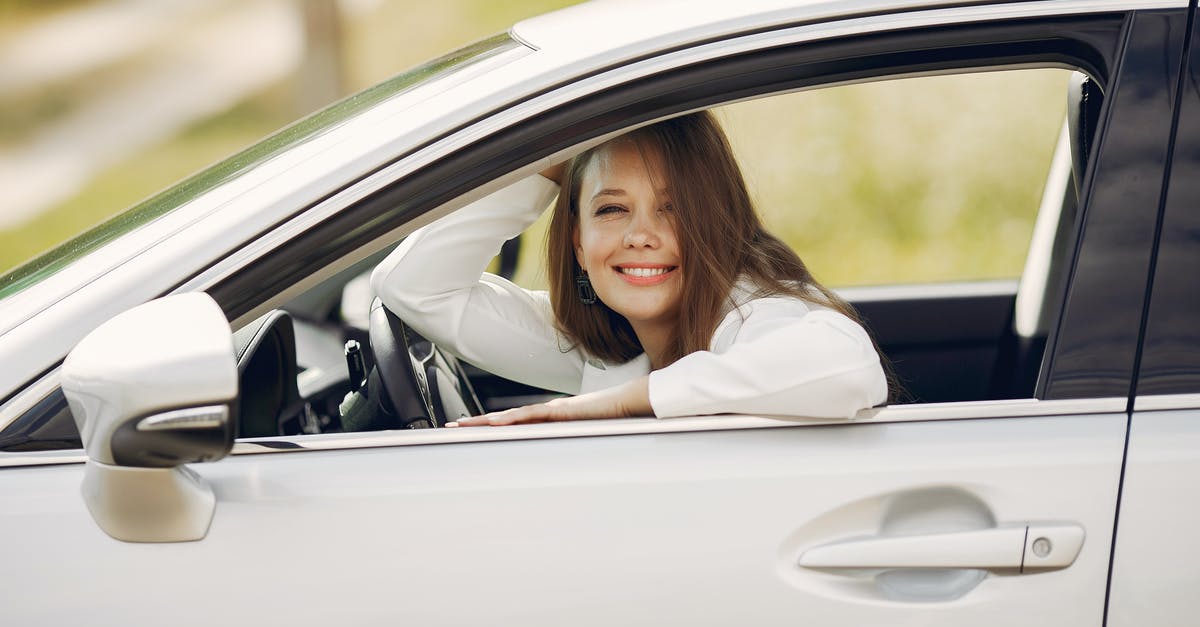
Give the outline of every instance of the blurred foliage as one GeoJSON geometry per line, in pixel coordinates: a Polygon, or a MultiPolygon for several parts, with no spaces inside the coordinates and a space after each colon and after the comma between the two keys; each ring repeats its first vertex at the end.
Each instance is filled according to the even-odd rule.
{"type": "Polygon", "coordinates": [[[893,80],[807,92],[727,106],[722,112],[742,166],[769,227],[794,246],[819,279],[831,285],[859,285],[1019,277],[1023,267],[1046,176],[1063,119],[1069,72],[1062,70],[1021,70],[893,80]]]}
{"type": "MultiPolygon", "coordinates": [[[[177,136],[100,173],[74,197],[15,228],[0,231],[0,274],[118,213],[183,178],[256,142],[305,113],[296,109],[297,78],[264,88],[263,92],[222,114],[196,123],[177,136]]],[[[348,16],[344,22],[344,69],[348,94],[356,92],[418,64],[508,28],[521,19],[573,4],[573,0],[517,0],[501,3],[478,0],[456,0],[436,3],[384,2],[366,14],[348,16]]],[[[62,112],[106,77],[85,77],[78,84],[51,87],[7,105],[0,113],[0,142],[10,140],[62,112]]],[[[40,2],[0,0],[0,16],[12,19],[0,31],[13,29],[59,10],[89,3],[80,1],[40,2]]]]}
{"type": "Polygon", "coordinates": [[[29,21],[43,17],[51,13],[93,3],[91,0],[0,0],[0,23],[6,27],[20,27],[29,21]]]}
{"type": "Polygon", "coordinates": [[[74,197],[14,229],[0,232],[0,270],[19,264],[100,223],[141,199],[149,196],[195,170],[224,158],[241,147],[252,144],[264,135],[263,129],[273,129],[289,121],[275,109],[264,107],[260,101],[249,101],[216,118],[197,123],[169,142],[153,147],[135,158],[114,166],[92,180],[74,197]]]}

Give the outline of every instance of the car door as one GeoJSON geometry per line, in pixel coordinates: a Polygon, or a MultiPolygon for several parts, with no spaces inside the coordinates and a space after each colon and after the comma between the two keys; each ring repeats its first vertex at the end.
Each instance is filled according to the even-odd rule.
{"type": "Polygon", "coordinates": [[[410,219],[518,166],[534,172],[533,159],[639,121],[762,93],[894,75],[1059,62],[1086,70],[1104,85],[1105,103],[1088,166],[1063,295],[1049,302],[1055,320],[1034,398],[907,405],[868,410],[850,421],[740,416],[621,420],[480,430],[439,430],[283,437],[239,442],[228,460],[193,467],[217,495],[216,513],[203,540],[168,544],[130,544],[111,539],[96,526],[78,493],[83,470],[79,452],[13,453],[2,459],[0,531],[12,544],[0,567],[5,623],[60,624],[86,616],[90,623],[270,623],[732,624],[1102,624],[1136,347],[1181,56],[1184,8],[1131,13],[1115,2],[1100,14],[1068,2],[1074,13],[1000,6],[909,13],[874,29],[866,18],[750,35],[738,54],[685,64],[678,55],[611,72],[611,89],[581,94],[513,127],[477,133],[486,137],[423,170],[378,189],[297,235],[266,237],[253,264],[214,267],[187,285],[205,287],[236,321],[332,259],[373,252],[371,243],[410,219]]]}
{"type": "Polygon", "coordinates": [[[1200,232],[1200,192],[1195,175],[1200,163],[1200,104],[1195,87],[1200,68],[1193,25],[1178,117],[1170,175],[1162,211],[1150,302],[1142,325],[1144,336],[1134,411],[1131,416],[1113,560],[1113,572],[1108,624],[1113,626],[1142,624],[1191,625],[1192,592],[1200,582],[1194,564],[1200,557],[1200,544],[1195,533],[1200,517],[1193,494],[1200,467],[1200,343],[1196,329],[1200,314],[1200,302],[1196,289],[1196,269],[1200,267],[1200,250],[1195,233],[1200,232]]]}

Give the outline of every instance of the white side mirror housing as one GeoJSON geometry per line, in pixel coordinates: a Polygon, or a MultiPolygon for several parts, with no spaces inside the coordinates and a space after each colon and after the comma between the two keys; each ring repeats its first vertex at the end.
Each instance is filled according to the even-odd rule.
{"type": "Polygon", "coordinates": [[[62,366],[62,385],[89,458],[83,488],[85,500],[97,523],[114,538],[130,541],[153,542],[197,540],[205,536],[216,504],[210,487],[182,464],[218,460],[231,450],[235,423],[231,413],[238,395],[238,379],[231,330],[219,306],[205,293],[191,293],[157,299],[121,313],[91,332],[70,353],[62,366]]]}

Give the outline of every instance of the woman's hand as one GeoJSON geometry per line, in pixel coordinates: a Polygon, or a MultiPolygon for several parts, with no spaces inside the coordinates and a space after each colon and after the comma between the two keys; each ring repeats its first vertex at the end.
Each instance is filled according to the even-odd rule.
{"type": "Polygon", "coordinates": [[[463,418],[455,422],[446,423],[446,427],[487,426],[497,426],[559,421],[647,416],[653,416],[648,393],[648,375],[613,388],[576,396],[560,398],[544,403],[516,408],[504,411],[463,418]]]}

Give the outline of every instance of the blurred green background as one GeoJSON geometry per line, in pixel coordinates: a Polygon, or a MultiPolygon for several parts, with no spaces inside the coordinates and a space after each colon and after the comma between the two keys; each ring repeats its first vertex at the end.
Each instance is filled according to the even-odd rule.
{"type": "MultiPolygon", "coordinates": [[[[250,0],[243,2],[134,0],[86,1],[0,0],[0,91],[0,183],[7,189],[8,205],[0,207],[0,273],[10,269],[184,177],[248,145],[310,111],[462,45],[503,30],[523,18],[572,4],[565,0],[446,0],[439,2],[365,0],[250,0]]],[[[1066,70],[1023,70],[889,81],[811,91],[730,105],[719,110],[767,223],[794,245],[820,278],[832,286],[1017,277],[1020,273],[1045,175],[1064,110],[1066,70]]],[[[518,281],[535,286],[545,282],[536,259],[541,236],[527,237],[518,281]]]]}
{"type": "Polygon", "coordinates": [[[441,0],[437,2],[302,0],[134,0],[130,1],[0,0],[0,68],[7,68],[8,80],[0,72],[0,178],[7,188],[45,186],[49,195],[63,196],[45,204],[43,193],[23,204],[9,192],[11,205],[0,208],[0,274],[208,165],[234,153],[313,110],[471,42],[505,30],[518,20],[573,4],[572,0],[441,0]],[[272,63],[281,70],[257,73],[258,83],[249,86],[235,82],[229,89],[245,95],[215,111],[164,125],[150,109],[173,105],[139,97],[155,86],[188,90],[187,75],[221,72],[228,66],[199,67],[194,56],[218,56],[204,46],[229,49],[247,64],[272,63]],[[145,123],[166,126],[162,137],[129,151],[122,133],[89,132],[90,128],[114,124],[110,118],[131,114],[133,125],[143,108],[145,123]],[[66,164],[79,158],[71,143],[88,138],[111,143],[93,148],[95,167],[65,195],[59,186],[75,182],[76,170],[46,166],[22,177],[21,165],[51,160],[66,164]],[[178,83],[152,77],[172,70],[161,66],[175,60],[178,83]],[[13,213],[38,204],[34,214],[13,220],[13,213]],[[110,62],[68,58],[86,54],[93,58],[114,55],[110,62]],[[132,47],[121,39],[151,39],[132,47]],[[73,72],[61,68],[72,63],[81,68],[73,72]],[[134,47],[125,55],[108,51],[134,47]],[[95,50],[85,50],[93,38],[95,50]]]}

